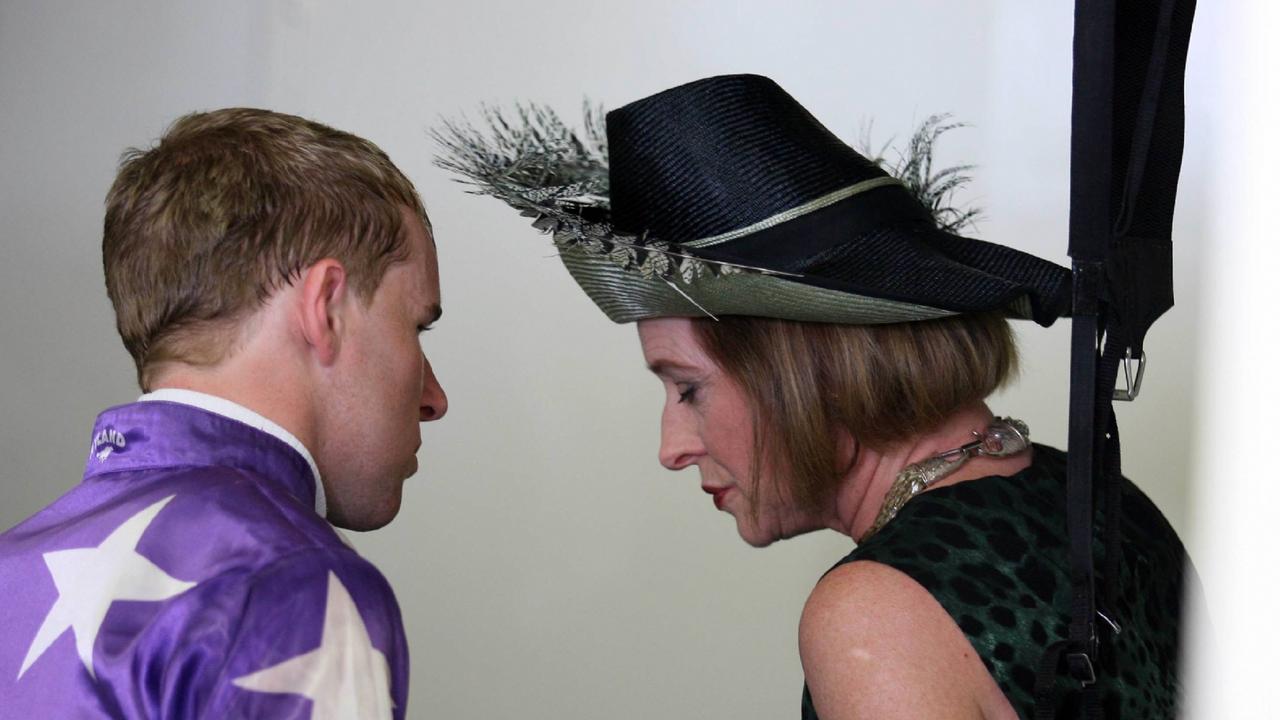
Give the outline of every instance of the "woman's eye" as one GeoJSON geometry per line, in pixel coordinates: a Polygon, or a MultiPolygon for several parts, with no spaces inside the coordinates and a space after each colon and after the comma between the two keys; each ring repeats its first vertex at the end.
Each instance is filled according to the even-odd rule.
{"type": "Polygon", "coordinates": [[[679,398],[678,402],[683,403],[691,401],[696,399],[697,386],[690,385],[682,388],[677,387],[679,394],[679,398]]]}

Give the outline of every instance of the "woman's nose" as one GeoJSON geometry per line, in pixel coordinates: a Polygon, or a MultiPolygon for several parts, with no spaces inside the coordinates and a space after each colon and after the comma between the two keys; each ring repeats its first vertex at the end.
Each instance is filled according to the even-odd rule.
{"type": "Polygon", "coordinates": [[[704,452],[701,440],[692,422],[677,411],[664,409],[661,425],[661,436],[659,452],[660,463],[669,470],[679,470],[696,463],[698,459],[704,452]]]}

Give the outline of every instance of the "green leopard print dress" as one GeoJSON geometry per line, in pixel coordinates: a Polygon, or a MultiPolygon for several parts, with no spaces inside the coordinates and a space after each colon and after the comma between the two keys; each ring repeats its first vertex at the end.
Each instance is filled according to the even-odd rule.
{"type": "MultiPolygon", "coordinates": [[[[1045,648],[1068,634],[1070,585],[1066,536],[1065,453],[1036,444],[1032,466],[1011,477],[990,477],[939,488],[911,499],[890,523],[836,565],[865,559],[886,564],[910,576],[930,592],[957,622],[1016,711],[1024,718],[1033,718],[1035,674],[1045,648]]],[[[1122,627],[1101,663],[1101,695],[1106,717],[1129,720],[1176,717],[1179,695],[1177,668],[1185,557],[1183,545],[1160,512],[1141,491],[1125,479],[1122,500],[1123,515],[1120,587],[1114,620],[1122,627]]],[[[802,703],[802,720],[819,720],[806,685],[802,703]]],[[[1095,555],[1101,569],[1101,530],[1095,534],[1095,555]]]]}

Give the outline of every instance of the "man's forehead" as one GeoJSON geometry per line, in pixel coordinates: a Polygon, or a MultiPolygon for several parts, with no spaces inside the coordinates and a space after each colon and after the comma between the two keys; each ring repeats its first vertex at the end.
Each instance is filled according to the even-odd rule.
{"type": "Polygon", "coordinates": [[[425,233],[425,241],[421,247],[422,254],[420,261],[425,277],[433,285],[437,296],[439,289],[439,276],[438,257],[433,235],[428,228],[425,233]]]}
{"type": "Polygon", "coordinates": [[[441,313],[441,299],[437,253],[432,230],[415,214],[411,214],[408,224],[408,235],[411,245],[411,252],[409,261],[413,267],[413,280],[412,284],[413,300],[419,309],[433,322],[441,313]]]}

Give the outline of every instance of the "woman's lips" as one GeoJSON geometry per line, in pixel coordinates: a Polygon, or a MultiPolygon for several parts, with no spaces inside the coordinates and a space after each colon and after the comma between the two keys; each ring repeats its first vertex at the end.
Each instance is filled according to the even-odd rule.
{"type": "Polygon", "coordinates": [[[731,488],[729,487],[721,487],[717,488],[711,487],[703,487],[702,489],[706,492],[712,495],[713,501],[717,509],[723,509],[724,501],[725,497],[731,488]]]}

